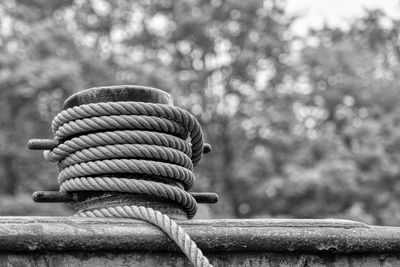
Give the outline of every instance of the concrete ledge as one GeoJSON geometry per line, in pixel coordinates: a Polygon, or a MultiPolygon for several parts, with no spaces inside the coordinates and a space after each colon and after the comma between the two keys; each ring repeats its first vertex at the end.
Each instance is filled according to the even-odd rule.
{"type": "MultiPolygon", "coordinates": [[[[222,219],[218,220],[201,220],[183,221],[179,223],[195,241],[204,252],[223,252],[250,253],[254,252],[273,253],[301,252],[310,253],[370,254],[389,253],[400,253],[400,227],[389,227],[371,226],[361,223],[351,221],[327,219],[323,220],[287,220],[283,219],[229,220],[222,219]]],[[[53,252],[72,251],[83,252],[116,251],[120,253],[132,251],[153,252],[161,252],[165,253],[179,251],[173,242],[155,227],[141,221],[126,219],[104,219],[100,218],[88,219],[65,217],[0,217],[0,253],[12,252],[55,251],[53,252]]]]}

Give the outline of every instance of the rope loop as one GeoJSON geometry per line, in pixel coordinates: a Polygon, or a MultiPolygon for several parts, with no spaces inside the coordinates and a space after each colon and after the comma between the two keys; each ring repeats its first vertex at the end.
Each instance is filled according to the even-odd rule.
{"type": "Polygon", "coordinates": [[[145,174],[157,176],[168,179],[175,180],[182,183],[187,191],[194,185],[194,174],[187,169],[176,165],[154,161],[127,159],[113,159],[111,160],[105,160],[91,161],[70,166],[62,169],[58,176],[58,180],[60,184],[69,179],[94,175],[99,174],[115,174],[124,173],[145,174]]]}
{"type": "Polygon", "coordinates": [[[141,180],[137,180],[122,178],[98,177],[86,177],[84,178],[76,178],[65,181],[60,187],[60,191],[64,192],[67,191],[106,191],[123,192],[141,194],[155,196],[165,200],[171,200],[183,206],[188,212],[188,217],[193,217],[197,210],[197,203],[193,196],[186,191],[173,186],[168,186],[162,183],[151,181],[141,180]]]}
{"type": "Polygon", "coordinates": [[[195,167],[201,159],[203,151],[203,137],[200,125],[193,115],[180,108],[163,104],[159,104],[127,101],[128,102],[115,102],[93,103],[72,107],[61,112],[52,120],[52,130],[57,139],[65,138],[71,131],[79,131],[92,130],[95,128],[103,129],[109,127],[108,129],[117,129],[117,127],[141,127],[145,128],[151,124],[151,127],[159,127],[163,126],[163,130],[167,129],[176,131],[180,133],[179,125],[183,126],[190,135],[192,145],[193,155],[192,159],[195,167]],[[171,122],[170,125],[167,121],[171,122]]]}

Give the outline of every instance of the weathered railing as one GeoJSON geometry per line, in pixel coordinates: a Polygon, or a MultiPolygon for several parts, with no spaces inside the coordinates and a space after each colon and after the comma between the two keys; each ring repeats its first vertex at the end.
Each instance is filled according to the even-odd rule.
{"type": "MultiPolygon", "coordinates": [[[[257,220],[224,220],[186,220],[178,222],[192,238],[214,266],[367,266],[400,266],[400,228],[371,226],[356,222],[340,220],[283,220],[279,219],[257,220]]],[[[0,266],[192,266],[188,260],[165,234],[155,227],[145,222],[129,219],[52,217],[0,217],[0,266]]]]}

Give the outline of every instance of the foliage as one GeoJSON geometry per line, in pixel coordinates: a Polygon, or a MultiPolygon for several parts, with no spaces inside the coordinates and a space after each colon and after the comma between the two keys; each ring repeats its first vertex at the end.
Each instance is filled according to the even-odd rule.
{"type": "MultiPolygon", "coordinates": [[[[398,224],[399,218],[395,211],[398,207],[399,170],[398,166],[399,152],[397,148],[399,125],[399,70],[400,54],[397,29],[400,22],[386,18],[381,11],[370,11],[365,17],[361,18],[347,31],[326,28],[313,33],[310,38],[315,38],[317,44],[306,47],[302,50],[300,71],[301,75],[299,79],[306,82],[307,88],[302,102],[293,104],[298,107],[298,119],[303,122],[303,132],[309,137],[309,141],[302,144],[302,148],[293,153],[296,159],[287,165],[286,177],[277,177],[281,183],[275,187],[276,181],[270,180],[265,183],[266,190],[276,190],[276,196],[292,203],[286,212],[297,217],[314,217],[337,216],[361,220],[378,224],[398,224]]],[[[280,207],[274,212],[281,212],[280,207]]]]}
{"type": "MultiPolygon", "coordinates": [[[[118,84],[139,84],[157,87],[172,93],[177,105],[189,110],[201,121],[207,139],[213,146],[213,152],[207,156],[196,170],[197,190],[217,191],[223,200],[211,209],[212,217],[342,217],[380,224],[400,225],[399,185],[400,136],[399,93],[399,22],[390,19],[380,11],[368,11],[364,17],[358,18],[348,30],[325,28],[312,32],[305,38],[295,38],[290,31],[294,19],[286,15],[284,2],[196,0],[178,1],[103,1],[35,1],[11,0],[0,3],[1,24],[0,77],[0,191],[4,199],[29,199],[20,195],[41,189],[56,189],[56,172],[35,152],[27,152],[24,146],[30,137],[50,137],[49,121],[62,107],[62,101],[73,92],[95,86],[118,84]]],[[[4,204],[0,208],[1,214],[11,214],[4,204]]],[[[32,210],[32,214],[43,214],[43,210],[32,210]]]]}

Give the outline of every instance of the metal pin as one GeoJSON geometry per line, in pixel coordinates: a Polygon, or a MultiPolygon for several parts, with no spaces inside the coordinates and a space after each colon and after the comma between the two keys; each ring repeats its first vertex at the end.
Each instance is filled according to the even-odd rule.
{"type": "Polygon", "coordinates": [[[219,198],[218,194],[211,192],[190,192],[190,193],[195,199],[198,203],[202,203],[213,204],[218,202],[219,198]]]}
{"type": "Polygon", "coordinates": [[[33,193],[32,198],[34,202],[43,203],[50,203],[65,202],[69,202],[73,200],[73,194],[67,192],[49,191],[38,191],[33,193]]]}
{"type": "MultiPolygon", "coordinates": [[[[69,202],[73,201],[74,197],[73,193],[68,192],[50,191],[38,191],[33,193],[32,198],[34,202],[42,203],[46,203],[69,202]]],[[[190,192],[190,193],[195,199],[198,203],[202,203],[213,204],[218,202],[219,198],[217,194],[216,193],[208,192],[190,192]]]]}
{"type": "Polygon", "coordinates": [[[32,139],[28,141],[28,148],[32,150],[51,150],[56,147],[58,145],[56,141],[52,139],[32,139]]]}

